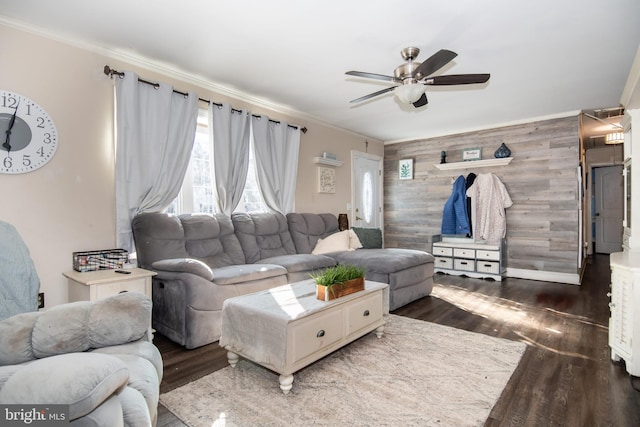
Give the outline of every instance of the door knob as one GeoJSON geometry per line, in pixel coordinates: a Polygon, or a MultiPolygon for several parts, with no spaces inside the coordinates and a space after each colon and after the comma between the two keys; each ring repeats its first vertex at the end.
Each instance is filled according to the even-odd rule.
{"type": "Polygon", "coordinates": [[[364,219],[356,215],[355,220],[356,218],[356,222],[357,221],[364,219]]]}

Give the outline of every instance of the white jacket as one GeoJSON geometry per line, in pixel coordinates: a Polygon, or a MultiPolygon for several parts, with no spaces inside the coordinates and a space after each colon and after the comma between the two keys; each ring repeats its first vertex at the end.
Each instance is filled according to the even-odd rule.
{"type": "Polygon", "coordinates": [[[489,243],[497,243],[506,236],[506,220],[505,209],[513,205],[513,203],[504,185],[499,178],[489,172],[484,174],[479,174],[472,185],[467,190],[467,196],[471,198],[471,217],[472,221],[473,237],[476,241],[484,239],[489,243]]]}

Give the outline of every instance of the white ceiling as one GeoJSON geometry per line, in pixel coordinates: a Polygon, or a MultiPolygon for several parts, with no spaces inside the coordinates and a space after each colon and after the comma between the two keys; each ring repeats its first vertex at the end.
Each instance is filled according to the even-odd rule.
{"type": "Polygon", "coordinates": [[[100,1],[74,0],[0,0],[0,22],[36,31],[120,58],[129,58],[156,70],[192,76],[221,92],[303,119],[312,119],[387,142],[442,135],[574,113],[584,110],[618,106],[633,60],[640,43],[640,1],[636,0],[453,0],[443,1],[421,0],[386,1],[374,0],[325,0],[321,1],[277,0],[116,0],[100,1]],[[408,45],[421,48],[420,62],[443,47],[455,51],[459,57],[435,74],[492,73],[488,84],[427,89],[429,104],[419,109],[397,103],[391,92],[354,106],[348,101],[389,86],[386,82],[345,76],[345,71],[356,70],[389,75],[403,61],[399,51],[408,45]]]}

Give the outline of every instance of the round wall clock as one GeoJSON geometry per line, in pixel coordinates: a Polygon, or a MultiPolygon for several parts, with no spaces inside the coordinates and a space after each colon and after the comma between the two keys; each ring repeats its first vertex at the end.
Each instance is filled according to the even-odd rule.
{"type": "Polygon", "coordinates": [[[54,122],[44,109],[28,98],[15,92],[0,90],[0,173],[9,174],[17,174],[31,172],[43,166],[52,158],[56,151],[58,143],[58,136],[54,122]]]}

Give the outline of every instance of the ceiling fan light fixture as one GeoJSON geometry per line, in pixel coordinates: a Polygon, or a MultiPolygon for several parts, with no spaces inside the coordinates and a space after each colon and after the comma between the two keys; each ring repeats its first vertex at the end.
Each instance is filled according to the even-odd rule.
{"type": "Polygon", "coordinates": [[[624,142],[624,134],[621,132],[613,132],[615,133],[610,133],[605,136],[605,144],[611,145],[615,144],[619,144],[624,142]]]}
{"type": "Polygon", "coordinates": [[[425,92],[426,86],[422,84],[418,83],[410,83],[399,86],[394,89],[394,93],[398,100],[404,103],[409,104],[416,102],[425,92]]]}

